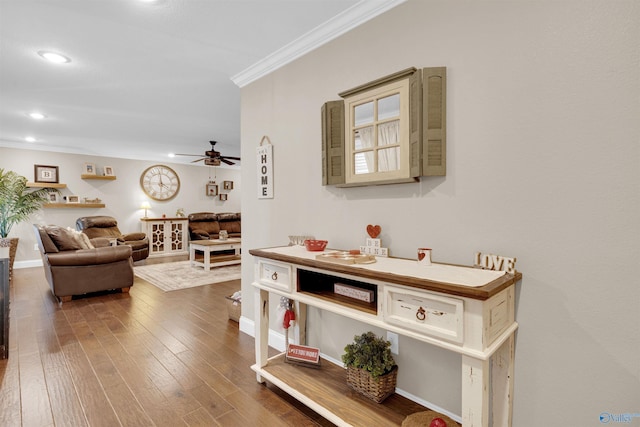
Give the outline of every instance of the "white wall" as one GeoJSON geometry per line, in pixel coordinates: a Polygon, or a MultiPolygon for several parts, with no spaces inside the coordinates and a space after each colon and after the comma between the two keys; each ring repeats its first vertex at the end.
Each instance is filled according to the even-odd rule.
{"type": "Polygon", "coordinates": [[[177,208],[183,208],[186,214],[203,211],[218,212],[239,212],[241,204],[241,178],[239,169],[216,168],[164,162],[178,173],[182,185],[177,196],[170,201],[162,202],[152,200],[145,195],[140,186],[140,176],[146,168],[158,163],[144,161],[51,152],[5,148],[0,148],[0,168],[14,171],[24,176],[30,181],[34,181],[34,164],[59,166],[59,182],[67,184],[67,188],[61,190],[62,195],[75,195],[92,199],[99,198],[106,204],[106,208],[98,209],[43,209],[32,216],[28,222],[16,225],[8,237],[20,237],[15,267],[30,266],[35,262],[40,262],[39,252],[34,250],[35,238],[32,223],[53,224],[75,228],[75,220],[81,216],[104,215],[114,216],[117,220],[119,229],[124,233],[137,231],[141,229],[140,218],[145,215],[140,206],[143,201],[150,201],[151,208],[148,212],[148,217],[175,216],[177,208]],[[101,180],[82,180],[80,176],[85,163],[94,163],[101,174],[103,166],[113,166],[116,177],[115,181],[101,180]],[[234,181],[234,189],[228,192],[228,201],[223,201],[206,195],[205,186],[210,179],[220,184],[225,180],[234,181]]]}
{"type": "MultiPolygon", "coordinates": [[[[243,315],[253,319],[251,284],[253,268],[247,249],[287,244],[287,234],[311,234],[329,240],[331,248],[357,248],[366,237],[366,224],[382,225],[381,239],[395,257],[413,257],[418,246],[434,247],[434,261],[471,264],[475,250],[517,257],[517,268],[525,276],[518,286],[514,426],[598,425],[601,411],[640,413],[640,287],[636,269],[640,255],[640,29],[640,4],[636,1],[410,1],[242,89],[243,223],[243,315]],[[422,179],[420,183],[345,189],[321,186],[320,143],[320,106],[326,101],[339,98],[336,93],[410,66],[446,66],[448,71],[448,120],[447,177],[422,179]],[[274,143],[275,199],[257,200],[255,150],[264,133],[274,143]]],[[[399,387],[459,414],[459,358],[422,344],[400,339],[399,387]]],[[[345,344],[368,327],[325,313],[310,314],[311,339],[322,351],[339,358],[345,344]]]]}

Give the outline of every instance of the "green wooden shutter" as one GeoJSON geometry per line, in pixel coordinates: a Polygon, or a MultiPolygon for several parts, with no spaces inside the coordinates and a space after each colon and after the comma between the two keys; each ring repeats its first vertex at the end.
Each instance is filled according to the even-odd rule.
{"type": "Polygon", "coordinates": [[[422,161],[422,176],[442,176],[446,175],[446,67],[423,68],[422,73],[423,104],[422,107],[423,118],[422,161]]]}
{"type": "Polygon", "coordinates": [[[410,176],[415,178],[422,175],[422,166],[421,162],[422,156],[422,91],[421,70],[416,70],[409,78],[409,160],[410,176]]]}
{"type": "Polygon", "coordinates": [[[321,109],[322,123],[322,185],[330,185],[343,184],[345,181],[345,149],[344,140],[345,136],[344,123],[344,100],[330,101],[324,104],[321,109]]]}

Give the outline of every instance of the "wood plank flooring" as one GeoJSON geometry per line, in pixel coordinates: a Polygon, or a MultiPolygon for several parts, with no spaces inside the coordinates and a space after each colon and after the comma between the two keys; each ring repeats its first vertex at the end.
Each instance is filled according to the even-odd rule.
{"type": "Polygon", "coordinates": [[[42,268],[16,269],[11,289],[9,358],[0,362],[0,426],[74,426],[329,426],[333,425],[274,387],[258,384],[250,367],[255,361],[253,338],[239,332],[237,323],[229,320],[224,297],[241,288],[239,280],[166,293],[137,278],[129,293],[108,293],[75,299],[60,306],[50,292],[42,268]]]}

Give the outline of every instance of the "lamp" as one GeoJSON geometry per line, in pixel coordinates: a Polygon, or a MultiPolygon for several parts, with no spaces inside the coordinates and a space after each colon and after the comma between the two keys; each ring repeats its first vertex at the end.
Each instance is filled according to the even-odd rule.
{"type": "Polygon", "coordinates": [[[140,207],[140,208],[145,210],[145,213],[144,218],[147,218],[147,210],[151,208],[151,206],[149,202],[147,201],[144,202],[143,201],[140,207]]]}

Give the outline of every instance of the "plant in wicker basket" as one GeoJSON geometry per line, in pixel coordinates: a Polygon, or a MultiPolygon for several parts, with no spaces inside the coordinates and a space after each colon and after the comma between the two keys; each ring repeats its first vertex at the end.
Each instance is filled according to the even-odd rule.
{"type": "Polygon", "coordinates": [[[385,398],[394,393],[397,379],[397,368],[390,349],[390,342],[378,337],[372,332],[367,332],[354,337],[354,342],[346,346],[342,359],[347,369],[347,384],[353,388],[378,403],[382,402],[385,398]]]}

